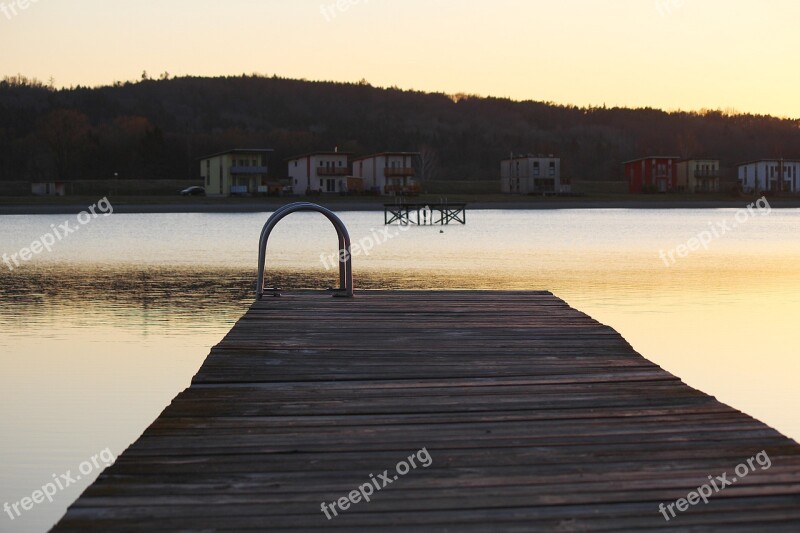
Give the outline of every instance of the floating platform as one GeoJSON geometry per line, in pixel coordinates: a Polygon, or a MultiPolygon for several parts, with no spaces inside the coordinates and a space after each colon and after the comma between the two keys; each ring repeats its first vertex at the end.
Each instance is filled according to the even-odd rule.
{"type": "Polygon", "coordinates": [[[454,223],[466,224],[466,203],[437,203],[427,204],[401,203],[399,204],[384,204],[384,212],[385,224],[389,225],[398,223],[402,225],[447,225],[454,223]]]}
{"type": "Polygon", "coordinates": [[[594,531],[605,530],[800,531],[800,446],[766,425],[690,387],[635,352],[621,336],[547,292],[358,292],[354,298],[333,298],[314,293],[298,293],[258,300],[213,350],[191,384],[74,504],[53,531],[290,531],[336,528],[342,531],[594,531]],[[724,472],[731,482],[738,466],[750,460],[754,467],[747,475],[682,512],[674,504],[724,472]],[[387,472],[392,482],[356,504],[353,491],[376,481],[387,472]],[[760,453],[769,454],[768,470],[752,459],[760,453]],[[674,517],[659,510],[671,504],[674,517]],[[410,470],[397,476],[402,461],[410,470]]]}

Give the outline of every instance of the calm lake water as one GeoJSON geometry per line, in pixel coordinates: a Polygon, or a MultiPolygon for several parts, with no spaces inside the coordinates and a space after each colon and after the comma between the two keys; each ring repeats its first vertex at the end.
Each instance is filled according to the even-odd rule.
{"type": "MultiPolygon", "coordinates": [[[[81,464],[106,449],[118,456],[189,383],[206,356],[253,300],[258,235],[268,213],[258,214],[163,214],[102,216],[81,227],[73,216],[0,216],[0,253],[11,255],[69,220],[78,230],[12,271],[0,262],[0,423],[3,427],[0,448],[0,504],[17,502],[68,470],[75,476],[81,464]]],[[[457,289],[546,289],[620,332],[639,352],[692,385],[800,440],[800,364],[798,356],[800,321],[800,209],[737,217],[737,210],[624,210],[470,211],[467,226],[390,228],[391,239],[354,258],[355,288],[457,289]],[[708,245],[681,258],[677,248],[712,227],[719,233],[708,245]]],[[[324,288],[337,284],[337,271],[324,268],[321,258],[335,252],[335,232],[320,215],[300,213],[283,220],[270,243],[268,276],[283,288],[324,288]]],[[[0,513],[1,531],[46,531],[99,473],[98,468],[14,520],[0,513]]],[[[342,212],[355,243],[369,237],[385,240],[382,212],[342,212]]]]}

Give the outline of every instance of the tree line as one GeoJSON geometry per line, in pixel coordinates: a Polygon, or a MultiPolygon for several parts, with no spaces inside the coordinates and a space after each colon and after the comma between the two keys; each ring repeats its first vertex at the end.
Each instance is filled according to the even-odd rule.
{"type": "Polygon", "coordinates": [[[314,82],[257,75],[212,78],[190,77],[171,78],[167,75],[155,80],[143,75],[142,80],[92,88],[81,86],[61,89],[23,76],[6,77],[0,84],[0,180],[145,179],[193,179],[198,177],[200,156],[233,148],[273,148],[272,172],[277,178],[286,176],[285,159],[297,154],[334,147],[361,155],[385,150],[418,151],[424,154],[425,178],[443,180],[473,180],[498,178],[500,160],[512,154],[542,153],[561,156],[564,176],[584,180],[622,180],[622,162],[649,154],[720,158],[731,177],[736,162],[769,157],[800,158],[800,120],[713,110],[668,112],[650,108],[638,109],[572,106],[460,94],[452,95],[374,87],[364,80],[357,83],[314,82]]]}

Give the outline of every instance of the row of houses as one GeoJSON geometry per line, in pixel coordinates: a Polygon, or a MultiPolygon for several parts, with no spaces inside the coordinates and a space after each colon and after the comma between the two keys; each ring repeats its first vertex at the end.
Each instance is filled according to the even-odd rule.
{"type": "MultiPolygon", "coordinates": [[[[382,195],[406,195],[419,193],[416,165],[420,154],[415,152],[385,152],[359,157],[338,150],[313,152],[288,158],[288,182],[271,178],[269,160],[274,151],[270,149],[234,149],[201,158],[200,171],[208,196],[218,196],[289,193],[300,194],[334,194],[367,193],[382,195]]],[[[631,193],[656,192],[718,192],[722,190],[719,158],[683,159],[676,156],[650,156],[623,162],[624,172],[631,193]]],[[[553,155],[512,155],[500,162],[501,190],[506,194],[562,194],[571,192],[571,182],[561,176],[561,159],[553,155]]],[[[764,159],[737,164],[737,176],[739,187],[746,192],[766,191],[800,193],[800,159],[764,159]]],[[[65,195],[64,183],[34,183],[31,193],[42,195],[65,195]]]]}
{"type": "MultiPolygon", "coordinates": [[[[676,157],[650,157],[624,162],[625,176],[629,183],[630,193],[680,191],[703,192],[715,192],[720,190],[719,160],[706,159],[682,160],[676,157]]],[[[561,159],[552,155],[537,155],[529,154],[510,157],[501,161],[501,189],[503,193],[530,194],[562,194],[571,192],[570,180],[561,177],[561,159]]]]}
{"type": "Polygon", "coordinates": [[[354,158],[352,153],[336,151],[319,151],[292,157],[287,160],[289,184],[270,177],[268,160],[273,151],[269,149],[235,149],[202,157],[200,165],[206,192],[209,196],[249,195],[254,194],[272,194],[287,190],[296,194],[333,194],[366,193],[385,195],[417,194],[420,187],[416,181],[415,161],[420,154],[413,152],[385,152],[354,158]]]}
{"type": "Polygon", "coordinates": [[[668,156],[652,156],[623,162],[625,176],[629,184],[629,191],[633,193],[654,192],[720,192],[720,161],[716,159],[694,159],[684,160],[678,157],[668,156]]]}
{"type": "MultiPolygon", "coordinates": [[[[623,162],[624,175],[629,184],[629,193],[658,192],[677,192],[706,193],[719,192],[724,190],[720,159],[706,158],[685,159],[675,156],[651,156],[623,162]]],[[[528,155],[514,155],[500,163],[501,189],[504,193],[523,194],[571,193],[570,181],[561,176],[561,159],[552,155],[528,155]]],[[[763,159],[737,164],[737,178],[740,189],[748,193],[765,191],[791,193],[800,193],[800,160],[790,159],[763,159]]]]}
{"type": "MultiPolygon", "coordinates": [[[[270,149],[234,149],[200,158],[200,173],[208,196],[219,196],[290,193],[297,194],[334,194],[367,193],[381,195],[412,195],[420,192],[417,176],[418,152],[385,152],[359,157],[338,150],[313,152],[288,158],[288,181],[271,178],[269,160],[274,151],[270,149]]],[[[623,162],[624,174],[630,193],[657,192],[718,192],[734,185],[734,180],[730,178],[728,186],[724,184],[719,159],[682,159],[676,156],[651,156],[623,162]]],[[[515,194],[569,194],[572,188],[570,180],[563,177],[561,159],[553,155],[512,155],[500,162],[501,192],[515,194]]],[[[800,159],[763,159],[737,164],[738,187],[745,192],[769,192],[800,193],[800,159]]],[[[30,184],[33,195],[66,195],[66,184],[61,182],[30,184]]]]}
{"type": "MultiPolygon", "coordinates": [[[[631,193],[676,191],[681,192],[721,192],[720,159],[691,159],[687,160],[674,156],[653,156],[624,162],[624,170],[631,193]]],[[[765,191],[783,193],[800,193],[800,160],[790,159],[761,159],[738,164],[736,178],[739,188],[748,193],[765,191]]]]}
{"type": "Polygon", "coordinates": [[[412,152],[385,152],[351,159],[352,153],[332,152],[315,152],[294,157],[288,160],[290,181],[294,191],[310,193],[357,193],[370,192],[376,194],[397,195],[419,193],[419,187],[416,181],[415,160],[420,154],[412,152]]]}

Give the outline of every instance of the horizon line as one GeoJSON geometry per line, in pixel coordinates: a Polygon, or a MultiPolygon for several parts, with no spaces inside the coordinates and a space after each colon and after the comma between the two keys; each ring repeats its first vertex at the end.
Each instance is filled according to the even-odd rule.
{"type": "MultiPolygon", "coordinates": [[[[208,80],[241,78],[245,77],[265,79],[275,79],[310,83],[367,86],[374,89],[387,90],[445,96],[455,103],[467,98],[504,100],[514,103],[523,104],[527,103],[542,104],[550,106],[592,111],[597,110],[619,110],[640,111],[647,110],[658,111],[668,114],[691,114],[702,116],[711,113],[718,113],[726,117],[764,117],[793,122],[800,122],[800,117],[793,117],[786,115],[764,114],[747,111],[741,111],[735,108],[702,108],[696,109],[664,108],[647,105],[638,107],[601,104],[583,105],[546,100],[518,99],[512,97],[463,92],[450,93],[442,91],[429,91],[412,88],[403,88],[396,85],[374,85],[364,78],[358,81],[344,81],[328,79],[319,79],[297,78],[282,76],[276,73],[268,74],[254,71],[250,73],[234,74],[200,75],[192,74],[170,75],[167,71],[155,77],[112,81],[93,85],[56,85],[52,76],[47,83],[35,77],[29,77],[19,73],[12,75],[4,75],[2,80],[36,82],[43,87],[58,91],[69,91],[81,88],[96,89],[113,88],[123,85],[135,85],[147,82],[163,82],[184,79],[204,79],[208,80]]],[[[142,74],[147,74],[145,69],[142,74]]]]}

